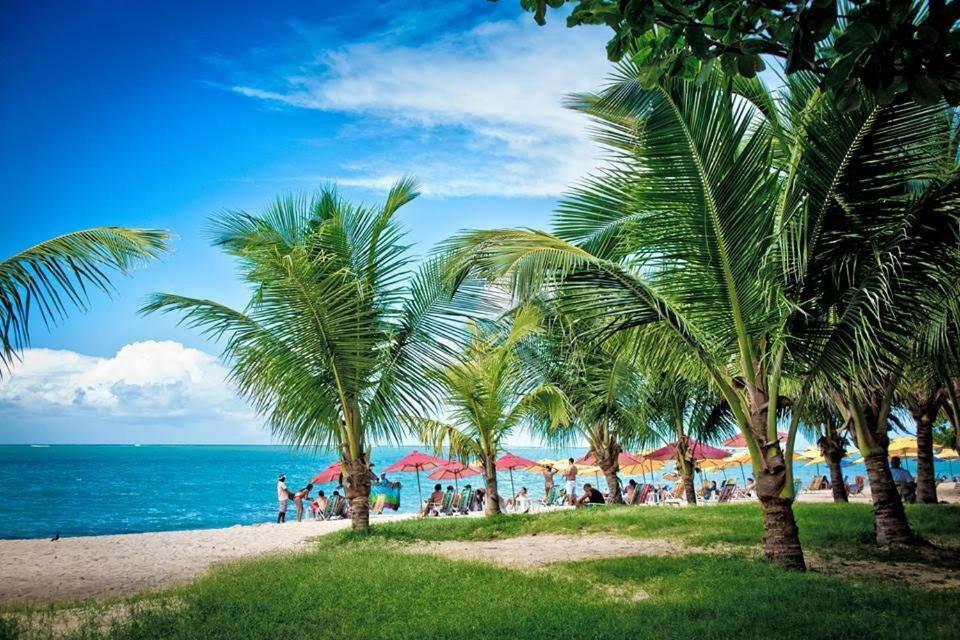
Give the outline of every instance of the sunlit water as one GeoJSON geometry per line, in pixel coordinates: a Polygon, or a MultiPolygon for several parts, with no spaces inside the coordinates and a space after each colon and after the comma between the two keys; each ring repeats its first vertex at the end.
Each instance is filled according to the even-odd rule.
{"type": "MultiPolygon", "coordinates": [[[[57,532],[64,536],[88,535],[223,527],[272,521],[276,516],[275,486],[278,473],[286,473],[288,486],[295,491],[335,459],[332,454],[296,452],[284,446],[121,446],[53,445],[48,447],[1,445],[0,450],[0,538],[48,537],[57,532]]],[[[411,512],[418,506],[416,475],[410,472],[390,476],[402,482],[400,513],[411,512]]],[[[585,450],[558,451],[550,449],[515,448],[512,452],[531,459],[581,456],[585,450]]],[[[374,450],[375,470],[383,469],[414,449],[381,447],[374,450]]],[[[543,495],[543,483],[540,475],[514,472],[514,487],[527,486],[533,499],[543,495]]],[[[501,492],[507,495],[511,492],[510,474],[502,473],[499,479],[501,492]]],[[[805,480],[815,473],[815,467],[796,467],[798,477],[805,480]]],[[[864,471],[859,465],[844,469],[851,479],[864,471]]],[[[422,474],[420,480],[425,494],[435,482],[422,474]]],[[[481,486],[482,478],[477,476],[459,481],[481,486]]],[[[324,485],[327,495],[336,487],[324,485]]],[[[727,475],[737,477],[739,472],[726,471],[727,475]]],[[[607,486],[601,477],[599,485],[605,490],[607,486]]]]}

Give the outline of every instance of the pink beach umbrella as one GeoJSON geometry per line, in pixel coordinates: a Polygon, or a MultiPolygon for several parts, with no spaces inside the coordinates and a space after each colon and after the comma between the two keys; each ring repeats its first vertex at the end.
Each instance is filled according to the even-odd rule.
{"type": "Polygon", "coordinates": [[[311,484],[321,484],[338,481],[342,472],[341,462],[338,461],[331,464],[311,480],[311,484]]]}
{"type": "Polygon", "coordinates": [[[453,479],[458,489],[458,479],[477,475],[482,472],[480,468],[469,465],[465,465],[458,461],[452,461],[447,464],[431,472],[427,477],[435,480],[448,480],[453,479]]]}
{"type": "Polygon", "coordinates": [[[389,466],[385,471],[388,472],[416,472],[417,476],[418,496],[422,503],[422,494],[420,482],[420,471],[432,469],[446,465],[447,461],[415,450],[411,453],[389,466]]]}
{"type": "Polygon", "coordinates": [[[495,466],[498,470],[508,470],[510,474],[511,486],[512,495],[516,495],[513,478],[512,471],[516,469],[528,470],[533,469],[539,469],[540,467],[536,462],[513,454],[509,452],[496,461],[495,466]]]}

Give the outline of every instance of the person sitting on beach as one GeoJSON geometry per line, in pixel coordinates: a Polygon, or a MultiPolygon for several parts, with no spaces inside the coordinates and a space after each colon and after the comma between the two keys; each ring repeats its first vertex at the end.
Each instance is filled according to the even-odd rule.
{"type": "Polygon", "coordinates": [[[624,499],[625,503],[629,505],[632,504],[635,498],[638,486],[635,480],[631,479],[628,483],[624,495],[624,499]]]}
{"type": "Polygon", "coordinates": [[[310,495],[313,485],[309,483],[304,487],[294,493],[293,498],[296,508],[296,521],[301,523],[304,510],[304,506],[303,505],[305,500],[309,501],[310,495]]]}
{"type": "Polygon", "coordinates": [[[470,509],[474,511],[483,511],[485,507],[485,497],[486,491],[482,488],[478,488],[475,493],[473,501],[471,505],[470,509]]]}
{"type": "Polygon", "coordinates": [[[583,490],[584,494],[576,503],[577,508],[583,507],[589,504],[605,504],[605,500],[602,493],[591,485],[590,483],[584,483],[583,490]]]}
{"type": "Polygon", "coordinates": [[[710,500],[713,494],[717,493],[718,491],[717,485],[715,481],[710,481],[704,491],[704,500],[710,500]]]}
{"type": "Polygon", "coordinates": [[[330,500],[332,500],[334,505],[334,510],[331,511],[330,518],[338,517],[345,518],[349,516],[349,506],[345,498],[341,499],[341,493],[335,489],[330,500]],[[340,506],[336,507],[339,501],[340,506]]]}
{"type": "Polygon", "coordinates": [[[424,507],[422,515],[427,516],[431,515],[431,511],[434,515],[438,515],[442,506],[444,495],[441,484],[436,484],[434,490],[428,498],[424,507]]]}
{"type": "Polygon", "coordinates": [[[744,492],[747,497],[752,497],[752,492],[756,489],[756,485],[755,481],[753,477],[748,477],[746,484],[744,488],[744,492]]]}
{"type": "Polygon", "coordinates": [[[318,520],[322,519],[323,515],[328,503],[328,501],[323,490],[319,490],[317,496],[310,505],[310,509],[313,514],[314,518],[318,520]]]}
{"type": "Polygon", "coordinates": [[[577,469],[573,458],[569,458],[568,462],[568,466],[564,474],[566,482],[566,497],[568,505],[576,505],[576,485],[577,469]]]}
{"type": "Polygon", "coordinates": [[[891,474],[901,496],[906,501],[912,503],[916,501],[916,483],[912,475],[907,470],[902,468],[900,456],[893,456],[890,460],[891,474]]]}
{"type": "Polygon", "coordinates": [[[511,509],[518,513],[525,513],[529,511],[531,504],[526,487],[521,487],[521,490],[512,498],[507,501],[507,505],[508,509],[511,509]]]}
{"type": "Polygon", "coordinates": [[[285,519],[288,501],[290,496],[289,491],[285,483],[285,474],[280,474],[278,478],[277,487],[277,496],[279,504],[277,523],[281,523],[285,522],[285,519]]]}
{"type": "Polygon", "coordinates": [[[670,488],[669,484],[664,483],[659,489],[659,500],[662,502],[666,501],[669,497],[670,493],[670,488]]]}

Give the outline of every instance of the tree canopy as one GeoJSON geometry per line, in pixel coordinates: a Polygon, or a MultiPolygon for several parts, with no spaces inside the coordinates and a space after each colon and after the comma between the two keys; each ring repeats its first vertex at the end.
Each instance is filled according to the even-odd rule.
{"type": "Polygon", "coordinates": [[[548,8],[560,9],[569,4],[575,5],[567,18],[567,26],[605,25],[615,32],[607,44],[607,56],[614,61],[631,57],[652,79],[671,74],[694,77],[702,67],[718,64],[728,75],[750,77],[765,68],[764,56],[781,59],[787,74],[808,70],[820,75],[823,86],[835,92],[844,105],[856,100],[862,87],[883,104],[906,92],[921,104],[933,104],[942,97],[954,106],[960,103],[960,0],[875,0],[748,0],[737,2],[714,0],[520,0],[521,7],[533,13],[537,24],[545,24],[548,8]]]}

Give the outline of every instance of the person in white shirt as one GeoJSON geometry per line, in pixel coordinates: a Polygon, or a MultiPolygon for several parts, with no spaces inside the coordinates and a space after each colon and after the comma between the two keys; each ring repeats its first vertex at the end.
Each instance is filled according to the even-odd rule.
{"type": "Polygon", "coordinates": [[[279,504],[277,523],[281,523],[285,522],[287,506],[290,494],[286,484],[285,483],[285,474],[280,474],[278,478],[277,487],[277,496],[279,504]]]}
{"type": "Polygon", "coordinates": [[[901,459],[897,456],[893,456],[890,460],[891,474],[901,496],[906,501],[911,503],[916,501],[916,483],[912,475],[905,469],[901,468],[901,459]]]}

